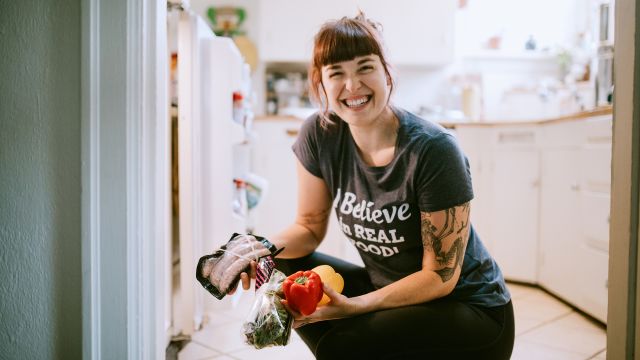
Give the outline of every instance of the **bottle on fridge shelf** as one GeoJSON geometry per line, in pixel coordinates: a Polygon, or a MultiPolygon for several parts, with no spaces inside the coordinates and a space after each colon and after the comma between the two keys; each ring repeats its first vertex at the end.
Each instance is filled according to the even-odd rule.
{"type": "Polygon", "coordinates": [[[243,180],[237,178],[233,180],[235,186],[232,206],[233,210],[233,214],[238,218],[242,219],[246,219],[248,212],[248,207],[246,187],[246,182],[243,180]]]}

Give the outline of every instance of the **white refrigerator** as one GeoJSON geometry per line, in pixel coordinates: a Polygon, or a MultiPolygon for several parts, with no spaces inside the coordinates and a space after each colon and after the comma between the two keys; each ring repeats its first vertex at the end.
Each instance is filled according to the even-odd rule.
{"type": "Polygon", "coordinates": [[[248,146],[245,126],[238,119],[238,97],[249,98],[250,86],[249,70],[232,39],[215,36],[203,19],[187,10],[180,10],[169,16],[169,31],[174,31],[177,54],[177,94],[172,94],[177,98],[178,210],[178,221],[174,223],[179,246],[174,251],[172,284],[171,327],[173,335],[190,335],[202,326],[207,316],[231,306],[231,299],[217,300],[205,291],[195,279],[196,264],[201,256],[211,253],[226,242],[234,232],[243,233],[247,230],[246,219],[234,215],[232,208],[234,193],[234,178],[249,172],[249,161],[243,161],[243,152],[234,154],[234,150],[248,146]]]}

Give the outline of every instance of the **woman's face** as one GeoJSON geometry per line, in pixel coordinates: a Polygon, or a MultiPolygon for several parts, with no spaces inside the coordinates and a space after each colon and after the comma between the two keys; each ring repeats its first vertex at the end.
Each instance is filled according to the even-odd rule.
{"type": "Polygon", "coordinates": [[[322,81],[328,100],[329,107],[342,119],[350,125],[359,126],[369,126],[382,114],[387,105],[391,87],[383,66],[378,55],[370,55],[357,57],[352,60],[323,66],[321,70],[322,76],[322,81]]]}

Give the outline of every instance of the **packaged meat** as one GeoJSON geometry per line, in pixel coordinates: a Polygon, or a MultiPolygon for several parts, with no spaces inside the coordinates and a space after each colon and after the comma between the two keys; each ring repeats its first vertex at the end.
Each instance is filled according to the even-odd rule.
{"type": "Polygon", "coordinates": [[[206,255],[200,258],[196,270],[196,278],[205,289],[218,299],[222,299],[227,294],[234,289],[240,279],[241,272],[249,271],[251,261],[258,261],[263,257],[277,254],[278,250],[276,246],[263,237],[252,235],[234,233],[229,241],[214,253],[210,255],[206,255]]]}

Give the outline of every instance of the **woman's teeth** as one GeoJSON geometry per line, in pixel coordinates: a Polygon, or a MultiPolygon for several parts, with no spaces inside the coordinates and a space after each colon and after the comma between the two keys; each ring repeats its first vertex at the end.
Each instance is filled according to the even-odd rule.
{"type": "Polygon", "coordinates": [[[355,99],[347,99],[343,101],[347,106],[352,107],[357,107],[362,105],[366,103],[370,100],[371,97],[369,96],[363,96],[363,97],[355,99]]]}

